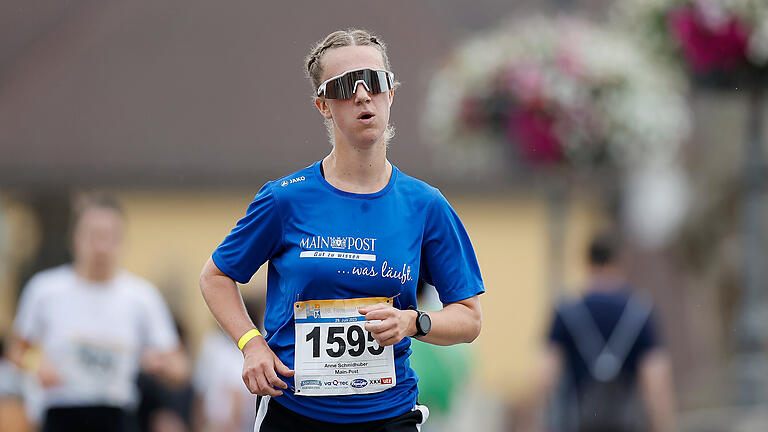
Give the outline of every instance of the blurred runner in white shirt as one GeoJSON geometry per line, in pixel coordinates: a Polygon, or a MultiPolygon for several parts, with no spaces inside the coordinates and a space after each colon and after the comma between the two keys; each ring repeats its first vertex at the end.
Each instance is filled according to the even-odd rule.
{"type": "Polygon", "coordinates": [[[123,238],[124,222],[123,213],[115,200],[107,196],[90,196],[82,200],[74,211],[72,236],[74,263],[39,272],[32,277],[22,292],[8,355],[12,362],[35,373],[43,389],[43,431],[130,431],[134,429],[132,414],[137,402],[136,377],[140,367],[172,384],[183,382],[189,374],[188,363],[180,348],[170,314],[159,292],[151,283],[118,268],[118,262],[123,238]]]}

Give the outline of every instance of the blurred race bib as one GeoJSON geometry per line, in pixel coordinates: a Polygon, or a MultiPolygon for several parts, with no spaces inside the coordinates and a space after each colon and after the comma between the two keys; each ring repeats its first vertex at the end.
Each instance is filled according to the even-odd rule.
{"type": "Polygon", "coordinates": [[[107,401],[124,399],[132,392],[131,381],[130,360],[125,350],[118,346],[111,346],[90,341],[76,341],[61,359],[52,359],[56,364],[67,389],[79,397],[107,401]]]}

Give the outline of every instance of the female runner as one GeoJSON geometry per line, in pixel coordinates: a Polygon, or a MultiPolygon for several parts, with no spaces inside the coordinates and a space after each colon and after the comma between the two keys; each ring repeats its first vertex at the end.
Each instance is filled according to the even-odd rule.
{"type": "Polygon", "coordinates": [[[456,213],[437,189],[400,171],[386,158],[387,144],[392,135],[388,122],[396,84],[382,40],[363,30],[351,29],[333,32],[315,46],[306,61],[306,69],[315,91],[315,105],[327,124],[332,142],[331,154],[304,169],[262,186],[245,214],[205,264],[200,281],[202,295],[221,326],[240,347],[244,354],[243,379],[250,392],[260,396],[255,431],[417,431],[429,412],[417,403],[417,378],[408,361],[411,336],[431,344],[448,345],[473,341],[481,330],[481,310],[478,295],[485,291],[471,242],[456,213]],[[235,281],[245,284],[265,261],[269,264],[264,336],[248,318],[235,281]],[[426,313],[416,309],[416,289],[419,277],[436,287],[444,307],[438,311],[426,313]]]}

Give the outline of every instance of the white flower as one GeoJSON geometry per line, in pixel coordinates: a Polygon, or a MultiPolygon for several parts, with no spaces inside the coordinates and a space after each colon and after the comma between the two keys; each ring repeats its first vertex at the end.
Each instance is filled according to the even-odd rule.
{"type": "MultiPolygon", "coordinates": [[[[509,85],[520,99],[539,98],[548,106],[557,108],[556,129],[567,156],[575,166],[593,163],[588,156],[596,146],[605,145],[607,153],[617,166],[630,169],[665,165],[676,159],[682,142],[689,132],[689,115],[683,96],[685,85],[680,75],[651,61],[638,44],[622,33],[594,26],[583,21],[572,19],[527,18],[523,21],[511,21],[499,28],[474,38],[457,48],[453,55],[436,74],[429,88],[424,116],[425,131],[430,141],[438,145],[450,144],[454,155],[468,165],[486,164],[503,170],[504,158],[510,153],[507,136],[493,132],[507,126],[503,124],[474,129],[462,123],[462,104],[470,97],[486,100],[497,94],[501,75],[515,71],[511,77],[518,80],[509,85]]],[[[654,4],[667,0],[641,0],[654,4]]],[[[480,170],[482,166],[472,166],[469,170],[480,170]]]]}
{"type": "Polygon", "coordinates": [[[760,19],[760,21],[755,23],[755,27],[749,41],[748,52],[750,60],[759,66],[763,67],[768,66],[768,13],[765,13],[760,19]]]}

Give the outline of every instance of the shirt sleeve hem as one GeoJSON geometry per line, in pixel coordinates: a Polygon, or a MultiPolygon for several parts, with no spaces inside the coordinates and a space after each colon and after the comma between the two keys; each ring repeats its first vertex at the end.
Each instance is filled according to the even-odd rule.
{"type": "Polygon", "coordinates": [[[471,298],[472,297],[485,293],[484,285],[480,284],[472,291],[466,291],[463,293],[458,294],[455,296],[444,299],[440,299],[444,303],[453,303],[471,298]]]}
{"type": "Polygon", "coordinates": [[[249,282],[250,278],[245,278],[224,262],[217,252],[214,252],[211,257],[213,261],[220,271],[238,283],[245,284],[249,282]]]}

